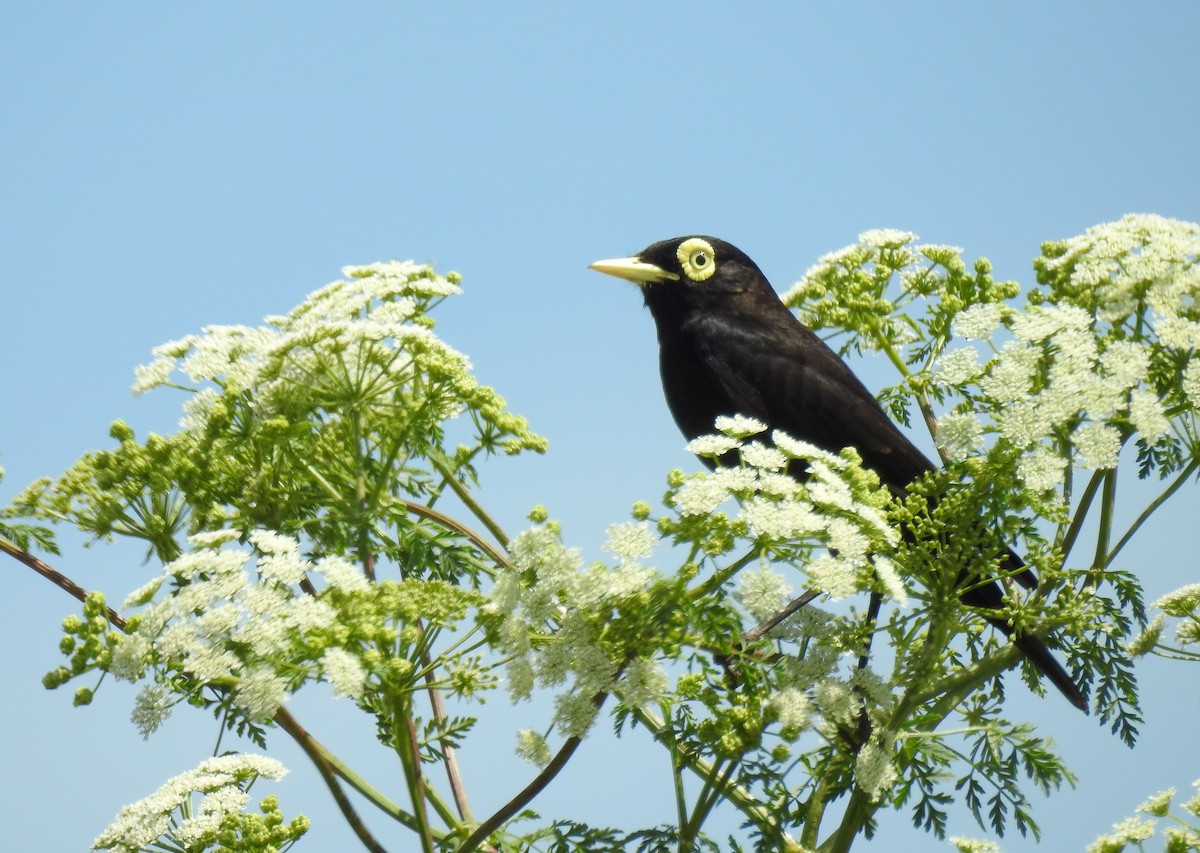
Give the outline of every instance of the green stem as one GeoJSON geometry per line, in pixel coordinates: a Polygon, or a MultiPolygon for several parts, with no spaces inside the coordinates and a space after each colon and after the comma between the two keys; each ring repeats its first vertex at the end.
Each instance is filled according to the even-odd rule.
{"type": "MultiPolygon", "coordinates": [[[[949,461],[949,457],[943,449],[939,440],[940,432],[932,405],[927,394],[923,390],[913,389],[912,394],[944,466],[949,461]]],[[[911,380],[912,373],[899,355],[887,340],[881,337],[876,337],[875,343],[886,355],[906,383],[911,380]]]]}
{"type": "MultiPolygon", "coordinates": [[[[375,582],[375,555],[371,543],[371,527],[369,523],[364,522],[359,525],[359,541],[358,550],[361,555],[365,575],[369,581],[375,582]]],[[[365,477],[360,473],[356,479],[356,507],[364,518],[368,515],[368,510],[366,503],[366,486],[365,477]]]]}
{"type": "Polygon", "coordinates": [[[876,809],[872,807],[864,792],[856,787],[851,795],[841,822],[834,834],[817,848],[818,853],[847,853],[853,843],[876,809]]]}
{"type": "Polygon", "coordinates": [[[948,716],[961,701],[967,695],[981,683],[1010,668],[1021,658],[1020,651],[1011,643],[1004,647],[947,677],[939,680],[925,689],[911,693],[912,703],[914,707],[938,696],[942,697],[929,709],[928,716],[939,721],[948,716]]]}
{"type": "Polygon", "coordinates": [[[1094,498],[1104,478],[1105,471],[1094,472],[1085,489],[1070,525],[1061,539],[1058,546],[1064,562],[1069,555],[1081,530],[1094,498]]]}
{"type": "MultiPolygon", "coordinates": [[[[638,719],[651,732],[655,739],[671,750],[680,767],[688,769],[707,784],[716,777],[717,767],[713,762],[679,749],[676,741],[664,722],[642,707],[634,711],[638,719]]],[[[755,795],[740,785],[727,781],[719,784],[717,789],[732,805],[757,822],[778,830],[782,830],[777,820],[755,795]]]]}
{"type": "Polygon", "coordinates": [[[1109,469],[1104,472],[1100,522],[1100,526],[1097,536],[1095,554],[1093,560],[1093,568],[1099,570],[1107,566],[1109,561],[1109,544],[1112,536],[1113,518],[1115,507],[1116,481],[1116,469],[1109,469]]]}
{"type": "MultiPolygon", "coordinates": [[[[678,743],[674,737],[666,737],[661,740],[667,748],[671,763],[671,767],[675,804],[677,815],[677,825],[684,826],[688,821],[687,806],[683,784],[683,776],[682,772],[684,765],[682,761],[678,743]]],[[[664,722],[669,716],[669,712],[664,702],[662,708],[664,722]]]]}
{"type": "MultiPolygon", "coordinates": [[[[448,485],[453,473],[448,466],[448,458],[442,452],[437,459],[443,464],[433,466],[444,476],[437,489],[432,490],[431,498],[429,503],[430,507],[444,494],[443,487],[448,485]]],[[[470,464],[479,453],[484,449],[482,444],[478,444],[462,457],[457,451],[455,455],[459,461],[458,470],[470,464]]]]}
{"type": "Polygon", "coordinates": [[[911,372],[900,356],[891,345],[889,340],[880,335],[873,335],[875,345],[887,356],[902,378],[906,381],[911,377],[911,372]]]}
{"type": "MultiPolygon", "coordinates": [[[[477,827],[458,849],[458,853],[469,853],[484,843],[490,834],[518,813],[543,790],[555,778],[572,756],[582,741],[580,737],[574,736],[567,739],[563,746],[542,772],[511,800],[477,827]]],[[[604,694],[600,694],[599,701],[603,702],[604,694]]]]}
{"type": "Polygon", "coordinates": [[[411,713],[411,705],[406,696],[391,704],[391,738],[401,763],[413,808],[414,830],[420,842],[420,849],[426,853],[434,853],[433,835],[426,808],[425,780],[422,773],[414,719],[411,713]]]}
{"type": "Polygon", "coordinates": [[[801,831],[800,844],[804,850],[815,850],[818,844],[819,832],[825,809],[830,797],[829,791],[833,786],[833,774],[824,774],[818,778],[809,798],[801,831]]]}
{"type": "MultiPolygon", "coordinates": [[[[453,806],[444,799],[435,787],[426,783],[422,788],[426,799],[432,806],[442,820],[450,827],[457,827],[462,823],[459,819],[453,806]]],[[[436,833],[433,834],[436,841],[436,833]]]]}
{"type": "Polygon", "coordinates": [[[691,598],[696,599],[701,598],[714,592],[758,556],[758,551],[752,550],[725,568],[715,573],[707,580],[692,590],[689,594],[691,598]]]}
{"type": "Polygon", "coordinates": [[[397,500],[407,511],[433,521],[462,535],[482,551],[498,565],[504,568],[512,568],[511,563],[505,553],[483,537],[476,531],[463,524],[453,517],[425,505],[405,500],[397,500]]]}
{"type": "Polygon", "coordinates": [[[706,779],[696,799],[690,819],[687,824],[680,827],[680,853],[689,853],[694,848],[695,842],[700,833],[701,827],[717,802],[718,797],[728,784],[731,777],[737,766],[737,761],[731,760],[726,763],[726,767],[717,774],[720,763],[714,762],[712,775],[706,779]]]}
{"type": "Polygon", "coordinates": [[[503,548],[508,548],[509,538],[498,524],[481,506],[447,466],[445,460],[431,454],[429,460],[432,466],[444,477],[446,482],[472,514],[479,520],[503,548]]]}
{"type": "Polygon", "coordinates": [[[1200,467],[1200,462],[1192,460],[1166,490],[1148,505],[1109,553],[1105,568],[1109,565],[1146,520],[1177,491],[1200,467]]]}
{"type": "Polygon", "coordinates": [[[360,779],[318,742],[284,709],[280,709],[274,718],[276,723],[293,738],[310,759],[325,783],[347,822],[365,848],[372,853],[386,853],[385,849],[370,833],[345,794],[335,776],[341,776],[355,789],[382,808],[386,802],[385,811],[405,825],[415,829],[415,824],[409,816],[360,779]]]}
{"type": "MultiPolygon", "coordinates": [[[[935,662],[939,659],[950,640],[951,634],[948,623],[957,617],[944,609],[940,613],[931,608],[927,632],[918,657],[911,668],[912,676],[907,682],[912,685],[920,685],[929,682],[929,675],[934,669],[935,662]]],[[[952,680],[948,679],[925,691],[913,690],[905,691],[891,716],[893,728],[896,720],[906,719],[910,712],[933,696],[940,694],[943,689],[941,685],[952,680]]]]}

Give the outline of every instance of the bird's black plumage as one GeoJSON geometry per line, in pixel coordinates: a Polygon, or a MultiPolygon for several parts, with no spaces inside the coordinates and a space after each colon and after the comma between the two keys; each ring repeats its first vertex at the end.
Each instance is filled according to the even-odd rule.
{"type": "MultiPolygon", "coordinates": [[[[844,361],[786,307],[756,264],[736,247],[713,237],[681,237],[655,243],[634,257],[595,262],[592,268],[637,282],[657,327],[663,387],[671,413],[687,439],[711,433],[718,415],[749,415],[774,428],[833,452],[852,446],[887,487],[898,493],[935,466],[898,428],[844,361]]],[[[1017,632],[1002,618],[988,617],[1074,705],[1086,711],[1086,700],[1040,638],[1017,632]]],[[[967,584],[960,598],[971,606],[994,610],[1003,606],[1003,591],[995,580],[967,584]]],[[[1012,551],[1006,561],[1017,581],[1030,589],[1037,580],[1012,551]]]]}

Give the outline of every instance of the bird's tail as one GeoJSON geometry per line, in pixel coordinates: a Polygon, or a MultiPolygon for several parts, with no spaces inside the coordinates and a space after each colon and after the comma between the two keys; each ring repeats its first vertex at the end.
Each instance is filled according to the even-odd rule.
{"type": "Polygon", "coordinates": [[[1023,655],[1077,708],[1088,714],[1088,704],[1082,692],[1042,640],[1034,636],[1017,632],[1005,620],[989,618],[989,622],[1008,635],[1023,655]]]}

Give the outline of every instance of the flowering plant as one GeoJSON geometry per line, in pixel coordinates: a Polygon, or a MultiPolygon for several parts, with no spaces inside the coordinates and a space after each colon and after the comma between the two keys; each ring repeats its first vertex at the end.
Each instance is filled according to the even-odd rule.
{"type": "MultiPolygon", "coordinates": [[[[365,848],[382,849],[345,790],[410,830],[421,849],[717,849],[704,827],[719,806],[737,811],[744,832],[729,843],[789,850],[846,850],[884,808],[909,809],[915,823],[943,836],[955,792],[984,827],[1037,832],[1027,788],[1050,791],[1074,779],[1045,737],[1007,715],[1002,672],[1021,663],[1017,650],[959,602],[961,578],[995,576],[1009,547],[1018,547],[1041,583],[993,615],[1055,644],[1101,720],[1131,744],[1141,723],[1132,664],[1136,653],[1192,654],[1200,595],[1189,587],[1156,603],[1164,615],[1148,623],[1137,580],[1118,560],[1144,521],[1200,468],[1195,415],[1200,404],[1200,226],[1141,215],[1044,247],[1032,290],[993,280],[986,260],[967,266],[956,248],[920,244],[909,232],[875,231],[817,263],[786,296],[812,328],[835,330],[844,353],[881,352],[899,375],[882,400],[900,422],[925,425],[946,466],[896,497],[848,450],[835,455],[778,432],[761,442],[764,425],[742,416],[722,418],[689,451],[737,463],[703,472],[670,471],[662,504],[634,503],[630,519],[609,527],[605,559],[587,563],[541,506],[529,513],[533,526],[510,539],[477,499],[477,462],[486,455],[545,451],[547,443],[472,376],[469,361],[434,334],[431,310],[458,290],[458,277],[406,262],[356,267],[262,327],[215,327],[161,346],[136,376],[137,392],[172,386],[188,394],[178,432],[141,439],[123,422],[112,427],[116,448],[89,453],[59,479],[32,484],[0,520],[0,547],[52,578],[28,547],[54,548],[38,519],[66,522],[97,538],[137,537],[162,569],[112,611],[97,592],[63,625],[65,664],[46,676],[47,687],[77,682],[76,703],[92,702],[98,675],[140,683],[132,721],[147,738],[184,705],[210,708],[226,730],[264,749],[278,730],[298,742],[365,848]],[[621,830],[564,819],[529,830],[529,809],[608,713],[622,736],[647,736],[667,753],[675,819],[654,827],[621,830]],[[514,773],[513,797],[487,816],[475,816],[455,752],[475,731],[478,703],[502,686],[516,703],[551,695],[549,719],[517,727],[517,754],[537,766],[531,781],[514,773]],[[403,771],[403,806],[351,768],[292,717],[287,699],[316,682],[363,714],[403,771]],[[1118,514],[1115,487],[1123,458],[1164,487],[1146,506],[1118,514]],[[1181,619],[1178,650],[1160,642],[1165,618],[1181,619]],[[798,459],[809,473],[801,482],[784,473],[798,459]]],[[[99,849],[263,850],[296,844],[307,825],[301,817],[285,825],[274,798],[243,816],[249,782],[283,772],[263,756],[216,757],[125,812],[94,844],[99,849]]],[[[1028,686],[1042,693],[1034,669],[1021,665],[1028,686]]]]}

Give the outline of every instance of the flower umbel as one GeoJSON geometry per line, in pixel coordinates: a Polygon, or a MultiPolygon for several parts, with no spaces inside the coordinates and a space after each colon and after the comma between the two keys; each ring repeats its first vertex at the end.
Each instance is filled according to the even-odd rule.
{"type": "Polygon", "coordinates": [[[121,809],[113,823],[93,842],[92,849],[136,853],[160,843],[160,839],[172,839],[188,849],[210,837],[214,840],[220,828],[234,829],[229,819],[238,817],[248,800],[247,790],[259,777],[277,781],[288,772],[277,760],[265,756],[231,754],[206,760],[196,768],[169,780],[153,794],[121,809]],[[200,794],[198,804],[192,800],[200,794]]]}

